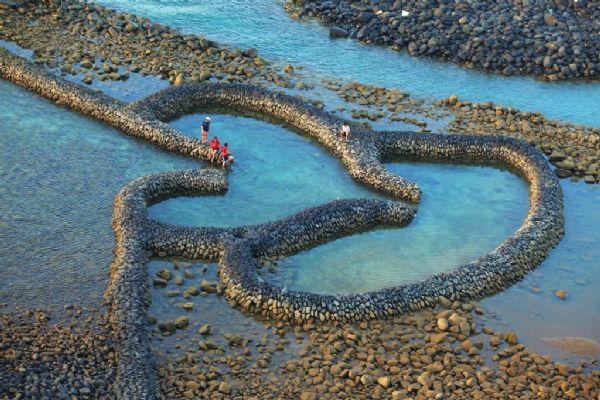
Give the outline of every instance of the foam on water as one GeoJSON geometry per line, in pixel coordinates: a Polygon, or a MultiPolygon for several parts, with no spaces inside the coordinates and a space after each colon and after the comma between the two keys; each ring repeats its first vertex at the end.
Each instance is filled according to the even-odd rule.
{"type": "Polygon", "coordinates": [[[408,91],[415,96],[439,99],[454,94],[471,101],[491,101],[529,111],[539,111],[552,118],[600,126],[600,115],[597,111],[600,104],[600,82],[544,82],[528,77],[504,77],[467,69],[459,66],[411,57],[404,52],[400,53],[390,49],[363,44],[351,39],[330,40],[327,29],[313,20],[294,21],[284,12],[281,0],[257,0],[250,2],[243,0],[196,1],[192,0],[142,0],[134,2],[123,0],[99,0],[106,6],[150,17],[156,21],[178,28],[185,32],[200,33],[212,39],[244,48],[253,47],[258,49],[260,55],[285,62],[299,63],[308,68],[309,72],[339,80],[343,78],[367,83],[399,88],[408,91]]]}

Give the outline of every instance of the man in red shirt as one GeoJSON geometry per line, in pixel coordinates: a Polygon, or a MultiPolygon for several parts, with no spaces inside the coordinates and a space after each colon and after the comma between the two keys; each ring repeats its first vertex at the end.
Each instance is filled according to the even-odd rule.
{"type": "Polygon", "coordinates": [[[220,143],[217,137],[218,136],[214,136],[210,143],[209,157],[211,163],[215,161],[217,157],[219,149],[220,149],[220,143]]]}

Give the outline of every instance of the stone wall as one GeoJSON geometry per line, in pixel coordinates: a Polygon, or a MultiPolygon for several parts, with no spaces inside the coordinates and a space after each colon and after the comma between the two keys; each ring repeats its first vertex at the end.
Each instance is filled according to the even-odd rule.
{"type": "Polygon", "coordinates": [[[563,234],[562,188],[542,154],[525,143],[505,137],[453,136],[407,132],[357,132],[350,141],[341,142],[337,134],[341,121],[333,116],[288,96],[246,86],[223,84],[193,84],[167,89],[129,105],[58,78],[5,51],[0,50],[0,76],[61,104],[105,122],[130,135],[145,139],[168,150],[199,158],[206,158],[207,146],[185,136],[166,125],[166,121],[207,106],[227,107],[236,111],[258,113],[286,123],[314,139],[340,159],[354,179],[400,200],[419,202],[420,190],[417,185],[388,172],[382,163],[382,159],[397,158],[492,165],[508,168],[523,177],[529,183],[530,205],[527,217],[520,228],[490,253],[449,273],[440,273],[422,282],[354,295],[325,295],[293,291],[267,284],[257,274],[253,259],[264,256],[287,256],[341,236],[383,225],[403,226],[411,222],[417,206],[389,200],[342,200],[306,210],[282,220],[236,228],[185,228],[150,220],[147,205],[175,196],[223,193],[227,188],[226,173],[201,169],[149,175],[129,183],[115,198],[113,228],[116,236],[115,255],[111,268],[112,279],[105,296],[119,349],[117,391],[122,399],[156,397],[155,377],[149,347],[146,314],[150,301],[145,263],[149,255],[198,258],[220,262],[219,272],[227,297],[238,306],[267,317],[302,323],[308,320],[349,321],[380,318],[435,305],[441,296],[454,300],[483,297],[505,289],[541,263],[563,234]]]}

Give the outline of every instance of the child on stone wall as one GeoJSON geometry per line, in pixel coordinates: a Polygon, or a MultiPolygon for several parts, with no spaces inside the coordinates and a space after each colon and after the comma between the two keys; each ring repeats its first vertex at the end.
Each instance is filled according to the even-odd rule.
{"type": "Polygon", "coordinates": [[[229,166],[233,163],[234,157],[229,153],[228,148],[228,143],[225,143],[221,149],[222,165],[224,168],[229,166]]]}

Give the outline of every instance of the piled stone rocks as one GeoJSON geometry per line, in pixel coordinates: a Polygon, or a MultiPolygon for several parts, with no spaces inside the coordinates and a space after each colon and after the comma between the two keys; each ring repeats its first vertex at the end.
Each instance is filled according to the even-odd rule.
{"type": "Polygon", "coordinates": [[[111,282],[105,295],[109,310],[110,321],[118,343],[117,398],[123,399],[138,398],[155,398],[156,392],[153,361],[149,351],[147,334],[148,324],[146,314],[151,300],[149,295],[147,274],[144,266],[147,260],[146,248],[153,232],[157,229],[148,218],[147,205],[159,200],[166,195],[173,196],[193,193],[197,194],[220,193],[226,189],[225,177],[220,173],[213,171],[188,170],[147,176],[132,182],[119,192],[115,200],[113,215],[113,228],[116,238],[115,255],[111,268],[111,282]]]}
{"type": "Polygon", "coordinates": [[[351,111],[353,119],[366,118],[372,121],[376,121],[383,117],[388,118],[392,121],[400,121],[410,123],[419,126],[422,130],[427,126],[426,122],[417,120],[416,118],[407,116],[406,114],[419,114],[429,118],[433,118],[438,119],[446,115],[442,110],[427,106],[424,101],[411,98],[408,93],[395,89],[391,89],[370,85],[362,84],[358,82],[350,82],[341,84],[331,81],[326,81],[324,84],[325,88],[336,92],[340,98],[347,102],[363,106],[360,108],[353,108],[351,111]],[[370,111],[369,108],[376,108],[377,111],[370,111]]]}
{"type": "Polygon", "coordinates": [[[108,9],[100,5],[78,0],[46,0],[42,1],[23,1],[0,8],[0,39],[14,42],[20,46],[34,51],[33,60],[63,74],[81,74],[82,83],[90,84],[95,80],[127,80],[130,72],[158,76],[178,86],[186,81],[203,81],[211,79],[233,82],[253,81],[257,84],[271,83],[284,87],[297,87],[295,73],[291,70],[272,65],[258,55],[255,49],[232,49],[198,35],[183,34],[172,28],[152,22],[146,18],[108,9]]]}
{"type": "Polygon", "coordinates": [[[345,324],[318,324],[311,321],[301,325],[291,325],[280,322],[266,326],[265,336],[253,342],[245,338],[244,331],[235,336],[243,337],[242,342],[208,347],[195,345],[192,341],[183,347],[180,355],[170,358],[158,369],[158,384],[162,398],[269,399],[291,398],[309,400],[324,398],[357,399],[478,399],[507,397],[551,399],[558,398],[596,399],[600,394],[600,371],[586,372],[584,361],[576,367],[554,362],[550,357],[539,355],[520,344],[514,332],[498,332],[485,325],[487,317],[477,304],[452,302],[444,299],[444,307],[383,320],[345,324]]]}
{"type": "Polygon", "coordinates": [[[369,43],[390,46],[398,50],[406,50],[410,55],[431,57],[474,68],[506,75],[521,74],[535,75],[550,80],[577,78],[597,79],[600,75],[600,34],[597,28],[597,22],[600,18],[600,6],[598,2],[586,0],[566,0],[540,1],[518,0],[471,1],[465,2],[429,1],[329,0],[289,0],[286,8],[301,15],[316,17],[330,26],[333,37],[347,36],[369,43]]]}
{"type": "Polygon", "coordinates": [[[64,311],[38,310],[20,310],[0,314],[0,398],[5,399],[105,399],[114,397],[113,386],[117,353],[111,330],[104,317],[97,311],[84,310],[73,306],[66,306],[64,311]]]}
{"type": "Polygon", "coordinates": [[[538,113],[522,112],[512,107],[505,107],[488,102],[480,103],[474,103],[466,101],[459,101],[455,95],[434,104],[446,107],[455,112],[456,117],[450,124],[449,133],[465,133],[481,135],[494,135],[511,136],[529,143],[547,155],[549,160],[556,167],[555,174],[561,178],[572,177],[576,179],[582,179],[587,183],[595,183],[600,181],[600,129],[582,125],[575,125],[549,119],[538,113]]]}

